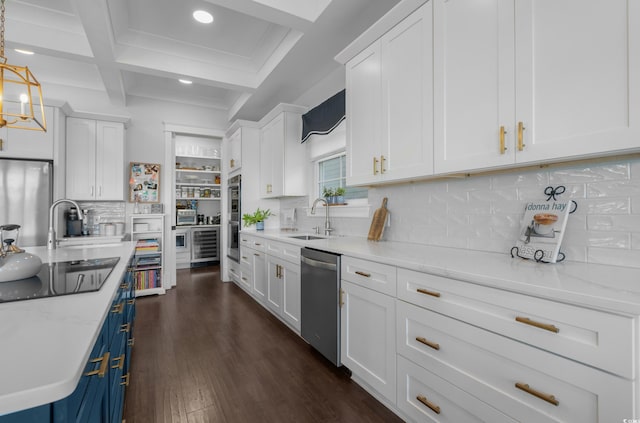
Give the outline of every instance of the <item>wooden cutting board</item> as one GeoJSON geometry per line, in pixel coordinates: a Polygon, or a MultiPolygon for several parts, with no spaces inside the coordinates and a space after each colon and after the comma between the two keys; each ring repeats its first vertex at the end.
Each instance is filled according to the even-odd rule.
{"type": "Polygon", "coordinates": [[[368,240],[379,241],[382,237],[387,219],[388,215],[388,211],[386,207],[388,200],[386,196],[382,201],[381,207],[374,212],[370,228],[368,235],[368,240]]]}

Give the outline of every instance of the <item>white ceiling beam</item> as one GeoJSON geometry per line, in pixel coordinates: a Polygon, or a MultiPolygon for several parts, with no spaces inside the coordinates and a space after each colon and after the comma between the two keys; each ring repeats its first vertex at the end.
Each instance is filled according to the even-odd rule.
{"type": "Polygon", "coordinates": [[[106,0],[95,0],[90,2],[83,0],[71,0],[72,4],[77,12],[84,29],[108,95],[112,102],[117,105],[126,105],[126,95],[123,78],[118,68],[103,65],[106,63],[113,63],[115,60],[115,43],[110,20],[110,15],[108,5],[106,0]]]}
{"type": "Polygon", "coordinates": [[[313,23],[298,16],[293,15],[267,5],[258,3],[252,0],[205,0],[206,2],[220,6],[266,21],[303,32],[306,32],[313,23]]]}

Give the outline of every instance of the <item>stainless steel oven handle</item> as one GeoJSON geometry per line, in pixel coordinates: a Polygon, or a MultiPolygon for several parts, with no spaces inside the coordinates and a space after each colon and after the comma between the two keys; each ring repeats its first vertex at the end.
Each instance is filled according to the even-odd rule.
{"type": "Polygon", "coordinates": [[[302,262],[309,265],[313,267],[321,268],[331,270],[336,270],[338,266],[334,263],[330,263],[322,261],[320,261],[301,256],[301,262],[302,262]]]}

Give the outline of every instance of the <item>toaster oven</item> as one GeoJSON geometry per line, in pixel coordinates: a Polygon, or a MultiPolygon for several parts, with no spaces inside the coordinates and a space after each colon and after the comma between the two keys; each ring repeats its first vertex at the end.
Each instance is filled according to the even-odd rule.
{"type": "Polygon", "coordinates": [[[180,226],[197,225],[197,211],[192,209],[177,209],[176,218],[176,225],[180,226]]]}

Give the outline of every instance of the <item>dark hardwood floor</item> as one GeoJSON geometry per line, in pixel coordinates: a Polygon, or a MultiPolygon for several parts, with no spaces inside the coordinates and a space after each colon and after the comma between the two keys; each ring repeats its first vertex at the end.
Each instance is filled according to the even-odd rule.
{"type": "Polygon", "coordinates": [[[219,278],[219,268],[215,266],[196,269],[178,270],[178,287],[168,291],[166,295],[138,298],[130,381],[126,394],[124,417],[127,423],[192,422],[401,422],[398,418],[309,346],[276,318],[264,309],[233,283],[222,283],[219,278]]]}

